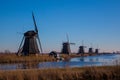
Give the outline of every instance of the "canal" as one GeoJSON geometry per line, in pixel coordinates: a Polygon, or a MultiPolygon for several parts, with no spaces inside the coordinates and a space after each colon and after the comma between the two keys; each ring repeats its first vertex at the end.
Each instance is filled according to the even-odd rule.
{"type": "Polygon", "coordinates": [[[54,68],[61,68],[74,67],[78,67],[93,66],[109,66],[116,65],[120,64],[120,55],[118,54],[105,54],[103,55],[90,56],[84,57],[80,57],[72,58],[68,61],[64,61],[52,62],[45,62],[35,63],[37,62],[31,63],[23,63],[9,64],[0,64],[0,70],[9,70],[24,69],[39,69],[54,68]]]}

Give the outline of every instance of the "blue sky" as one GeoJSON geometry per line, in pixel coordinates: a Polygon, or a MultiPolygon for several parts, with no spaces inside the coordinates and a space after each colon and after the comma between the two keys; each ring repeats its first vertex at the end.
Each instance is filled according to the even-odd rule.
{"type": "Polygon", "coordinates": [[[119,37],[120,31],[120,0],[0,0],[0,51],[8,50],[13,51],[17,51],[20,43],[23,36],[23,33],[27,31],[28,30],[34,29],[34,27],[32,19],[32,12],[33,10],[36,20],[39,31],[39,33],[41,40],[44,52],[49,52],[53,50],[60,51],[62,46],[62,42],[66,41],[66,33],[69,35],[70,41],[76,43],[76,45],[72,45],[71,48],[72,48],[72,52],[76,52],[78,51],[78,47],[82,44],[82,40],[84,40],[84,44],[87,46],[86,50],[87,52],[88,48],[92,45],[90,45],[92,42],[93,48],[97,48],[98,44],[101,51],[120,51],[120,35],[119,37]]]}

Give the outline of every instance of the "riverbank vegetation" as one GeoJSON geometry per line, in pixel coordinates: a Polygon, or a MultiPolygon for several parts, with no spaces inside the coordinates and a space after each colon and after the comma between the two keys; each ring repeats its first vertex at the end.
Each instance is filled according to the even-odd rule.
{"type": "Polygon", "coordinates": [[[75,68],[65,68],[59,69],[61,68],[51,69],[34,69],[20,70],[4,71],[0,71],[0,80],[120,80],[120,66],[106,66],[102,67],[91,67],[75,68]]]}
{"type": "Polygon", "coordinates": [[[55,58],[53,57],[49,57],[49,55],[44,54],[46,55],[40,55],[42,54],[35,56],[37,55],[23,56],[18,56],[14,53],[8,54],[1,53],[3,54],[0,54],[0,62],[1,64],[6,63],[17,63],[30,62],[44,62],[51,61],[55,61],[55,58]]]}
{"type": "MultiPolygon", "coordinates": [[[[49,56],[49,54],[42,54],[44,55],[40,54],[36,55],[22,56],[18,56],[14,53],[0,53],[0,64],[7,63],[17,63],[30,62],[47,62],[56,61],[56,58],[52,57],[54,56],[49,56]]],[[[81,55],[82,54],[76,55],[78,54],[72,54],[68,55],[64,54],[60,54],[61,57],[64,58],[65,61],[69,61],[70,58],[76,57],[80,57],[81,55]]],[[[88,56],[90,54],[84,54],[84,56],[88,56]]],[[[94,53],[93,55],[95,55],[94,53]]]]}

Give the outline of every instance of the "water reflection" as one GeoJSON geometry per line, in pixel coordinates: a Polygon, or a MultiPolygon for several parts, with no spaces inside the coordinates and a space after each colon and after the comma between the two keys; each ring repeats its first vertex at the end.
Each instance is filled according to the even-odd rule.
{"type": "Polygon", "coordinates": [[[39,63],[37,62],[23,62],[25,63],[18,64],[17,67],[19,69],[34,69],[39,68],[39,63]]]}
{"type": "Polygon", "coordinates": [[[80,57],[80,61],[84,61],[84,57],[80,57]]]}
{"type": "Polygon", "coordinates": [[[113,65],[120,64],[120,55],[114,54],[108,54],[106,55],[100,55],[92,56],[82,57],[72,58],[68,61],[53,62],[47,62],[35,63],[37,62],[30,63],[32,62],[28,63],[30,62],[15,64],[0,64],[0,70],[8,70],[23,69],[36,69],[51,68],[61,68],[72,67],[76,67],[91,66],[100,66],[109,65],[113,65]]]}

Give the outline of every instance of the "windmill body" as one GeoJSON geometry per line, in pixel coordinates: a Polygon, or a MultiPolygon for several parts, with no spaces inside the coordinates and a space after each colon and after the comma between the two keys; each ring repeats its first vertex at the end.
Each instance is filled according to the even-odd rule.
{"type": "Polygon", "coordinates": [[[41,54],[42,52],[42,48],[40,40],[38,33],[38,31],[35,20],[33,13],[32,14],[32,15],[35,27],[35,30],[30,30],[24,33],[24,36],[19,47],[19,49],[17,53],[17,55],[25,55],[36,54],[40,53],[41,50],[41,54]],[[40,50],[40,51],[39,52],[39,48],[40,47],[40,50]],[[39,45],[39,46],[38,48],[38,43],[39,45]]]}
{"type": "Polygon", "coordinates": [[[80,46],[79,49],[78,54],[82,54],[80,53],[84,54],[85,53],[84,50],[84,46],[80,46]]]}
{"type": "Polygon", "coordinates": [[[96,50],[95,48],[95,53],[98,54],[100,49],[99,50],[98,44],[96,50]]]}
{"type": "Polygon", "coordinates": [[[63,42],[62,46],[63,45],[61,53],[66,54],[70,54],[71,52],[70,45],[75,45],[75,43],[71,43],[70,44],[68,35],[66,35],[67,39],[67,41],[65,42],[63,42]]]}
{"type": "Polygon", "coordinates": [[[62,53],[65,54],[70,54],[71,53],[70,44],[68,42],[64,42],[63,44],[62,53]]]}
{"type": "Polygon", "coordinates": [[[99,53],[99,49],[95,49],[95,53],[98,54],[99,53]]]}
{"type": "Polygon", "coordinates": [[[86,48],[86,46],[84,46],[84,41],[82,39],[82,45],[79,47],[78,54],[84,54],[85,52],[84,48],[86,48]]]}
{"type": "Polygon", "coordinates": [[[89,54],[93,53],[93,49],[92,44],[91,42],[91,47],[89,48],[88,53],[91,53],[89,54]]]}
{"type": "Polygon", "coordinates": [[[32,31],[28,31],[25,33],[24,34],[25,39],[22,51],[23,55],[26,55],[39,53],[39,50],[37,42],[37,38],[36,34],[37,34],[35,31],[31,30],[32,31]]]}
{"type": "Polygon", "coordinates": [[[91,48],[93,47],[89,48],[88,53],[93,53],[93,48],[91,48]]]}

